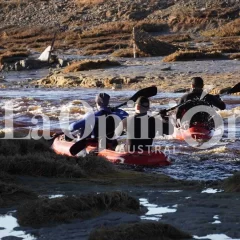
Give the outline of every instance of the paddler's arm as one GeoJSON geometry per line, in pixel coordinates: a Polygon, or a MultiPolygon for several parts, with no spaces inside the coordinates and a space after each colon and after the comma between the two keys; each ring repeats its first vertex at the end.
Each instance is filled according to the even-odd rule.
{"type": "MultiPolygon", "coordinates": [[[[183,107],[180,107],[176,108],[176,119],[181,119],[183,114],[183,107]]],[[[185,101],[186,103],[185,94],[180,100],[178,104],[183,104],[185,101]]]]}
{"type": "Polygon", "coordinates": [[[77,121],[70,124],[69,127],[69,131],[73,132],[74,131],[81,129],[84,129],[87,121],[92,115],[92,113],[87,113],[83,115],[83,118],[77,121]]]}

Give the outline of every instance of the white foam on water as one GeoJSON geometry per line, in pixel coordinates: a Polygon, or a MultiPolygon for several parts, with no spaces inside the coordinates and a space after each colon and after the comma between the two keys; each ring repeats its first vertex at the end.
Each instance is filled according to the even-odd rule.
{"type": "Polygon", "coordinates": [[[63,197],[65,196],[61,194],[57,194],[55,195],[49,195],[48,198],[50,199],[63,197]]]}
{"type": "Polygon", "coordinates": [[[216,219],[213,223],[212,221],[212,224],[221,224],[221,221],[217,220],[216,219]]]}
{"type": "Polygon", "coordinates": [[[200,237],[196,236],[192,236],[196,239],[203,239],[218,240],[240,240],[240,238],[234,238],[234,239],[227,236],[228,235],[222,234],[208,234],[210,235],[200,237]]]}
{"type": "Polygon", "coordinates": [[[148,220],[157,221],[163,216],[161,215],[154,217],[145,216],[141,216],[141,219],[144,220],[148,220]]]}
{"type": "Polygon", "coordinates": [[[181,190],[155,190],[157,191],[153,190],[148,190],[144,192],[150,192],[148,193],[152,192],[156,192],[169,193],[178,193],[183,191],[181,190]]]}
{"type": "Polygon", "coordinates": [[[13,236],[18,237],[29,240],[34,240],[37,239],[33,236],[29,234],[27,234],[23,231],[15,231],[14,228],[19,227],[19,225],[16,218],[12,216],[12,212],[11,212],[4,215],[0,216],[0,228],[5,228],[1,230],[0,231],[0,239],[4,238],[2,237],[13,236]]]}
{"type": "Polygon", "coordinates": [[[218,215],[214,215],[213,218],[215,221],[211,223],[214,224],[221,224],[221,220],[220,222],[219,217],[218,215]]]}
{"type": "Polygon", "coordinates": [[[213,194],[221,192],[223,192],[223,190],[221,190],[210,188],[208,188],[204,190],[200,193],[206,193],[213,194]]]}
{"type": "Polygon", "coordinates": [[[227,151],[227,147],[225,145],[223,146],[222,146],[215,148],[202,151],[198,151],[197,154],[206,154],[221,153],[225,153],[227,151]]]}
{"type": "Polygon", "coordinates": [[[153,220],[157,221],[162,218],[162,214],[169,213],[173,213],[177,211],[177,209],[176,209],[178,205],[177,204],[172,206],[173,207],[166,206],[168,207],[159,207],[158,205],[154,204],[150,204],[147,199],[143,198],[140,198],[140,204],[148,208],[148,212],[143,216],[141,216],[141,219],[153,220]]]}

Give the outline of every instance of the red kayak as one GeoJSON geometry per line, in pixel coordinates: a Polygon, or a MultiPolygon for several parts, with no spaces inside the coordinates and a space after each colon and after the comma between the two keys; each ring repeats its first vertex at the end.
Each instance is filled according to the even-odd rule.
{"type": "Polygon", "coordinates": [[[205,126],[199,124],[197,125],[192,127],[188,129],[176,128],[175,128],[173,136],[177,139],[179,140],[183,140],[191,138],[202,141],[201,140],[205,141],[211,139],[211,138],[213,135],[213,130],[210,130],[205,126]]]}
{"type": "MultiPolygon", "coordinates": [[[[116,152],[112,150],[106,149],[103,150],[97,153],[98,156],[104,157],[109,161],[113,163],[124,164],[134,165],[147,166],[155,167],[164,166],[170,165],[171,163],[168,158],[164,153],[159,151],[153,152],[146,152],[148,151],[130,153],[124,152],[116,152]]],[[[70,147],[75,143],[66,141],[65,140],[63,136],[58,136],[54,141],[51,148],[58,154],[63,155],[71,156],[73,157],[69,151],[70,147]]],[[[90,145],[86,148],[86,150],[89,154],[90,151],[97,150],[96,145],[90,145]]]]}

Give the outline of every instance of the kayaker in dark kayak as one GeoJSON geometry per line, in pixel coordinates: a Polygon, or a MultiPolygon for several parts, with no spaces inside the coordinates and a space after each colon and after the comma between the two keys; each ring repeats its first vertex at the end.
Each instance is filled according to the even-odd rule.
{"type": "Polygon", "coordinates": [[[121,144],[116,147],[116,151],[121,152],[136,152],[149,151],[155,137],[158,130],[159,132],[158,126],[162,127],[162,134],[173,134],[169,132],[169,128],[168,123],[163,122],[161,118],[157,119],[161,121],[161,125],[157,125],[156,117],[150,116],[147,113],[150,107],[150,103],[148,98],[142,96],[137,99],[135,106],[135,115],[125,118],[122,122],[122,126],[119,125],[115,132],[119,133],[123,129],[127,135],[127,140],[126,144],[121,144]]]}
{"type": "MultiPolygon", "coordinates": [[[[112,138],[114,134],[115,126],[114,119],[110,116],[108,115],[114,114],[119,115],[120,111],[116,112],[112,112],[110,107],[108,107],[109,103],[110,97],[108,94],[104,93],[100,93],[96,96],[95,100],[98,111],[93,113],[94,112],[87,113],[84,115],[82,119],[78,121],[73,123],[69,126],[69,130],[72,132],[78,130],[81,138],[84,138],[88,141],[92,143],[93,142],[98,142],[100,137],[99,134],[99,117],[104,116],[106,116],[106,131],[105,136],[102,136],[107,139],[107,144],[106,148],[113,148],[117,145],[117,141],[115,140],[110,140],[110,138],[112,138]],[[83,133],[84,134],[86,135],[83,137],[83,133]],[[85,130],[86,132],[87,130],[87,136],[86,134],[85,130]],[[92,119],[95,118],[94,120],[92,119]]],[[[126,112],[122,111],[121,112],[122,113],[123,112],[126,116],[126,112]]]]}
{"type": "MultiPolygon", "coordinates": [[[[179,103],[180,104],[187,102],[186,103],[178,108],[176,114],[176,118],[181,120],[186,112],[192,108],[199,105],[204,105],[213,107],[214,106],[220,109],[220,110],[224,110],[226,107],[225,103],[222,101],[218,95],[213,95],[204,93],[203,89],[204,83],[203,79],[200,77],[193,77],[192,80],[192,91],[184,95],[181,99],[179,103]],[[192,100],[193,101],[188,101],[188,100],[192,100]]],[[[213,121],[208,122],[211,117],[207,112],[199,112],[194,115],[193,116],[190,121],[190,127],[195,124],[198,123],[204,123],[208,124],[210,128],[212,128],[213,122],[213,121]]]]}

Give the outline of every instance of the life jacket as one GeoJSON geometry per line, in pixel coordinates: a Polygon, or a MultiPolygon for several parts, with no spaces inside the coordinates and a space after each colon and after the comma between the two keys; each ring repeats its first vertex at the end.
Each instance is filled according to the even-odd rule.
{"type": "Polygon", "coordinates": [[[95,120],[95,125],[93,131],[91,135],[92,140],[94,141],[94,140],[98,142],[99,141],[101,141],[101,139],[106,137],[107,148],[113,148],[118,144],[117,141],[118,140],[111,139],[114,137],[116,126],[115,125],[115,121],[113,115],[117,115],[121,120],[127,117],[128,115],[129,114],[120,109],[116,109],[114,112],[104,111],[106,110],[101,110],[101,116],[105,116],[106,120],[106,132],[103,136],[99,136],[99,127],[102,127],[100,126],[99,125],[99,120],[97,116],[95,120]]]}

